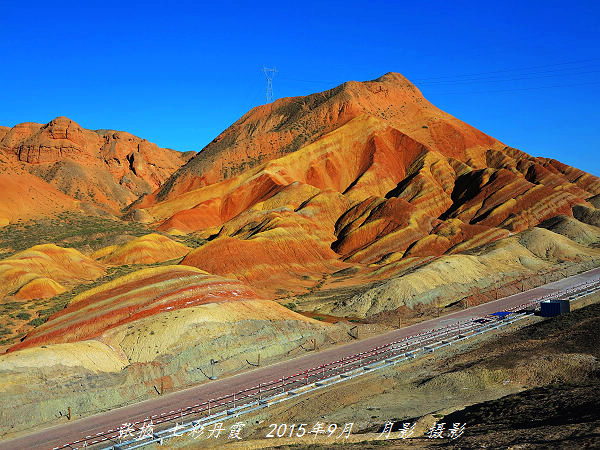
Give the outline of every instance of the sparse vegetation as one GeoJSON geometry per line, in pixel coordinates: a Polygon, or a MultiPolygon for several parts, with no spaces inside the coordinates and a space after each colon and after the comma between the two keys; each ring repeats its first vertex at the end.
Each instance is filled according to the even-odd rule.
{"type": "Polygon", "coordinates": [[[197,248],[205,244],[207,240],[201,237],[197,236],[193,234],[187,234],[189,235],[184,235],[168,236],[172,239],[191,248],[197,248]]]}
{"type": "Polygon", "coordinates": [[[65,247],[70,247],[85,252],[90,252],[118,242],[122,241],[124,236],[138,237],[153,232],[144,225],[136,222],[128,222],[110,218],[72,213],[60,213],[56,217],[40,219],[33,221],[12,223],[0,229],[0,259],[8,257],[18,252],[39,244],[52,243],[65,247]]]}
{"type": "Polygon", "coordinates": [[[25,312],[19,312],[21,313],[17,313],[15,317],[18,319],[23,320],[28,320],[32,317],[31,316],[29,313],[25,312]]]}
{"type": "Polygon", "coordinates": [[[41,318],[38,317],[30,321],[28,324],[34,327],[37,327],[45,323],[45,320],[41,318]]]}

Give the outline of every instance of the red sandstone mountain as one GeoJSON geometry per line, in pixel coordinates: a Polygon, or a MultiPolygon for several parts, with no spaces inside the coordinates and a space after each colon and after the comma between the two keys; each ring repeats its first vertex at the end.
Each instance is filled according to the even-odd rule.
{"type": "Polygon", "coordinates": [[[400,74],[389,73],[376,80],[367,82],[349,81],[331,90],[302,97],[281,98],[273,103],[254,108],[221,134],[183,167],[178,172],[156,195],[162,200],[194,188],[206,186],[230,178],[248,169],[297,150],[320,139],[328,133],[339,128],[355,118],[366,115],[380,120],[404,137],[426,146],[430,149],[464,161],[471,160],[476,164],[483,165],[481,150],[489,148],[504,148],[499,142],[433,106],[422,95],[418,89],[400,74]]]}
{"type": "Polygon", "coordinates": [[[194,152],[182,153],[173,150],[160,148],[154,144],[125,132],[109,130],[88,130],[65,117],[58,117],[45,125],[34,123],[23,123],[10,128],[0,127],[0,153],[4,165],[13,168],[17,167],[44,180],[57,190],[75,199],[89,202],[116,213],[141,195],[159,188],[166,179],[191,156],[194,152]]]}
{"type": "Polygon", "coordinates": [[[303,289],[305,278],[318,278],[350,265],[378,267],[401,260],[432,257],[468,250],[530,228],[558,215],[572,215],[573,205],[592,206],[586,200],[600,192],[599,178],[547,158],[537,158],[505,145],[431,105],[403,76],[392,73],[365,83],[349,82],[328,91],[303,97],[286,98],[252,109],[176,172],[161,188],[132,205],[146,220],[153,221],[161,231],[200,232],[212,241],[189,254],[183,262],[216,274],[237,277],[272,293],[303,289]]]}

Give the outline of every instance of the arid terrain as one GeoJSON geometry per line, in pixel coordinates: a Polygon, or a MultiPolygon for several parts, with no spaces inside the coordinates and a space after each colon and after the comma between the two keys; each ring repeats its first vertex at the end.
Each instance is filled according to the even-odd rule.
{"type": "MultiPolygon", "coordinates": [[[[323,391],[311,394],[270,407],[243,418],[243,440],[236,443],[224,437],[217,442],[226,448],[267,449],[394,448],[596,448],[600,442],[600,403],[595,392],[600,387],[597,331],[600,319],[600,294],[577,301],[571,314],[544,321],[534,317],[525,322],[497,334],[484,336],[409,364],[381,370],[323,391]],[[266,437],[274,423],[291,425],[305,423],[308,431],[318,422],[339,427],[331,437],[309,435],[299,437],[266,437]],[[434,423],[445,423],[444,439],[430,438],[426,435],[434,423]],[[464,434],[455,440],[446,437],[454,423],[465,424],[464,434]],[[404,423],[415,425],[413,436],[403,439],[401,430],[404,423]],[[353,423],[351,435],[347,439],[338,437],[345,423],[353,423]],[[386,421],[394,423],[391,433],[383,433],[386,421]]],[[[217,441],[183,436],[170,441],[169,448],[212,448],[217,441]]]]}
{"type": "MultiPolygon", "coordinates": [[[[349,81],[333,89],[303,97],[284,98],[252,109],[198,153],[167,150],[124,131],[88,130],[62,116],[46,124],[26,123],[0,129],[0,402],[12,412],[0,411],[0,437],[66,421],[67,408],[77,418],[206,381],[211,359],[219,359],[221,375],[247,370],[260,353],[264,364],[300,355],[308,344],[322,348],[350,340],[348,330],[355,325],[364,337],[472,306],[600,266],[600,178],[555,160],[533,156],[508,146],[435,107],[402,74],[390,73],[370,82],[349,81]]],[[[524,358],[520,367],[513,356],[483,357],[480,349],[453,358],[445,374],[436,358],[438,374],[418,389],[430,393],[427,411],[413,407],[392,414],[397,418],[412,418],[450,406],[442,403],[455,395],[472,403],[492,400],[506,394],[535,398],[537,389],[555,389],[557,399],[569,397],[548,378],[529,379],[543,363],[557,370],[577,366],[560,380],[593,383],[594,349],[574,363],[572,357],[552,356],[549,361],[524,358]],[[500,378],[513,381],[484,395],[466,394],[451,377],[466,373],[474,379],[466,391],[500,378]],[[518,366],[491,367],[503,358],[518,366]]],[[[390,374],[371,395],[383,400],[386,391],[413,395],[415,387],[397,384],[399,375],[390,374]]],[[[564,339],[576,346],[586,326],[569,322],[564,339]]],[[[508,337],[507,346],[520,354],[526,338],[508,337]]],[[[465,409],[465,421],[478,421],[481,409],[465,409]]],[[[412,381],[433,367],[415,366],[412,381]]],[[[500,348],[495,341],[488,350],[495,354],[500,348]]],[[[343,417],[342,404],[331,410],[343,417]]],[[[572,395],[586,394],[575,386],[572,395]]],[[[478,439],[479,431],[464,439],[478,439]]]]}

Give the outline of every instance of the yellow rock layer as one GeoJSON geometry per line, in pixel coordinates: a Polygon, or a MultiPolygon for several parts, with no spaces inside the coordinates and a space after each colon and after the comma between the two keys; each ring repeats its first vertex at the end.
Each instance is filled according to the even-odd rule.
{"type": "Polygon", "coordinates": [[[59,247],[53,244],[42,244],[18,253],[6,259],[0,261],[0,297],[19,292],[19,299],[47,297],[63,291],[65,286],[72,286],[82,282],[95,280],[105,273],[104,266],[88,257],[73,249],[59,247]]]}
{"type": "Polygon", "coordinates": [[[161,355],[169,353],[178,345],[188,345],[192,342],[200,343],[198,334],[204,325],[212,324],[211,333],[228,335],[232,323],[244,323],[244,321],[263,321],[267,322],[282,321],[297,321],[299,325],[304,324],[311,324],[319,326],[328,326],[321,322],[296,313],[272,301],[264,300],[241,300],[236,302],[213,303],[171,312],[166,312],[139,320],[133,329],[127,325],[120,326],[105,332],[100,339],[127,356],[130,362],[149,362],[161,355]]]}
{"type": "MultiPolygon", "coordinates": [[[[102,372],[117,372],[129,364],[128,360],[113,350],[106,344],[93,340],[70,343],[50,344],[43,347],[35,347],[21,350],[17,352],[0,355],[0,372],[4,370],[14,370],[26,368],[35,368],[55,366],[76,367],[83,367],[95,373],[102,372]]],[[[4,384],[0,379],[0,387],[4,384]]]]}
{"type": "Polygon", "coordinates": [[[160,234],[153,233],[135,239],[125,244],[116,246],[111,246],[100,250],[91,256],[106,264],[115,265],[138,264],[149,264],[162,262],[182,257],[190,251],[188,247],[160,234]]]}

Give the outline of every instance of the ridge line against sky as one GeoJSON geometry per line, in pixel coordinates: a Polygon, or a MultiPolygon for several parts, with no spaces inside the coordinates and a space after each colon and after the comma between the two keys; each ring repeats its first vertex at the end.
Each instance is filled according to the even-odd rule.
{"type": "Polygon", "coordinates": [[[4,4],[0,27],[6,69],[0,75],[3,91],[0,125],[11,126],[23,122],[46,123],[57,116],[66,116],[90,129],[114,129],[127,131],[165,147],[198,151],[250,109],[264,102],[266,82],[261,66],[278,68],[273,84],[275,97],[299,96],[324,91],[350,80],[373,80],[388,72],[399,72],[415,84],[432,104],[501,141],[536,156],[551,157],[600,176],[598,110],[600,92],[600,2],[585,1],[565,2],[446,2],[434,0],[425,5],[400,2],[307,2],[293,6],[240,2],[219,4],[190,2],[100,2],[51,4],[34,1],[26,5],[4,4]]]}

